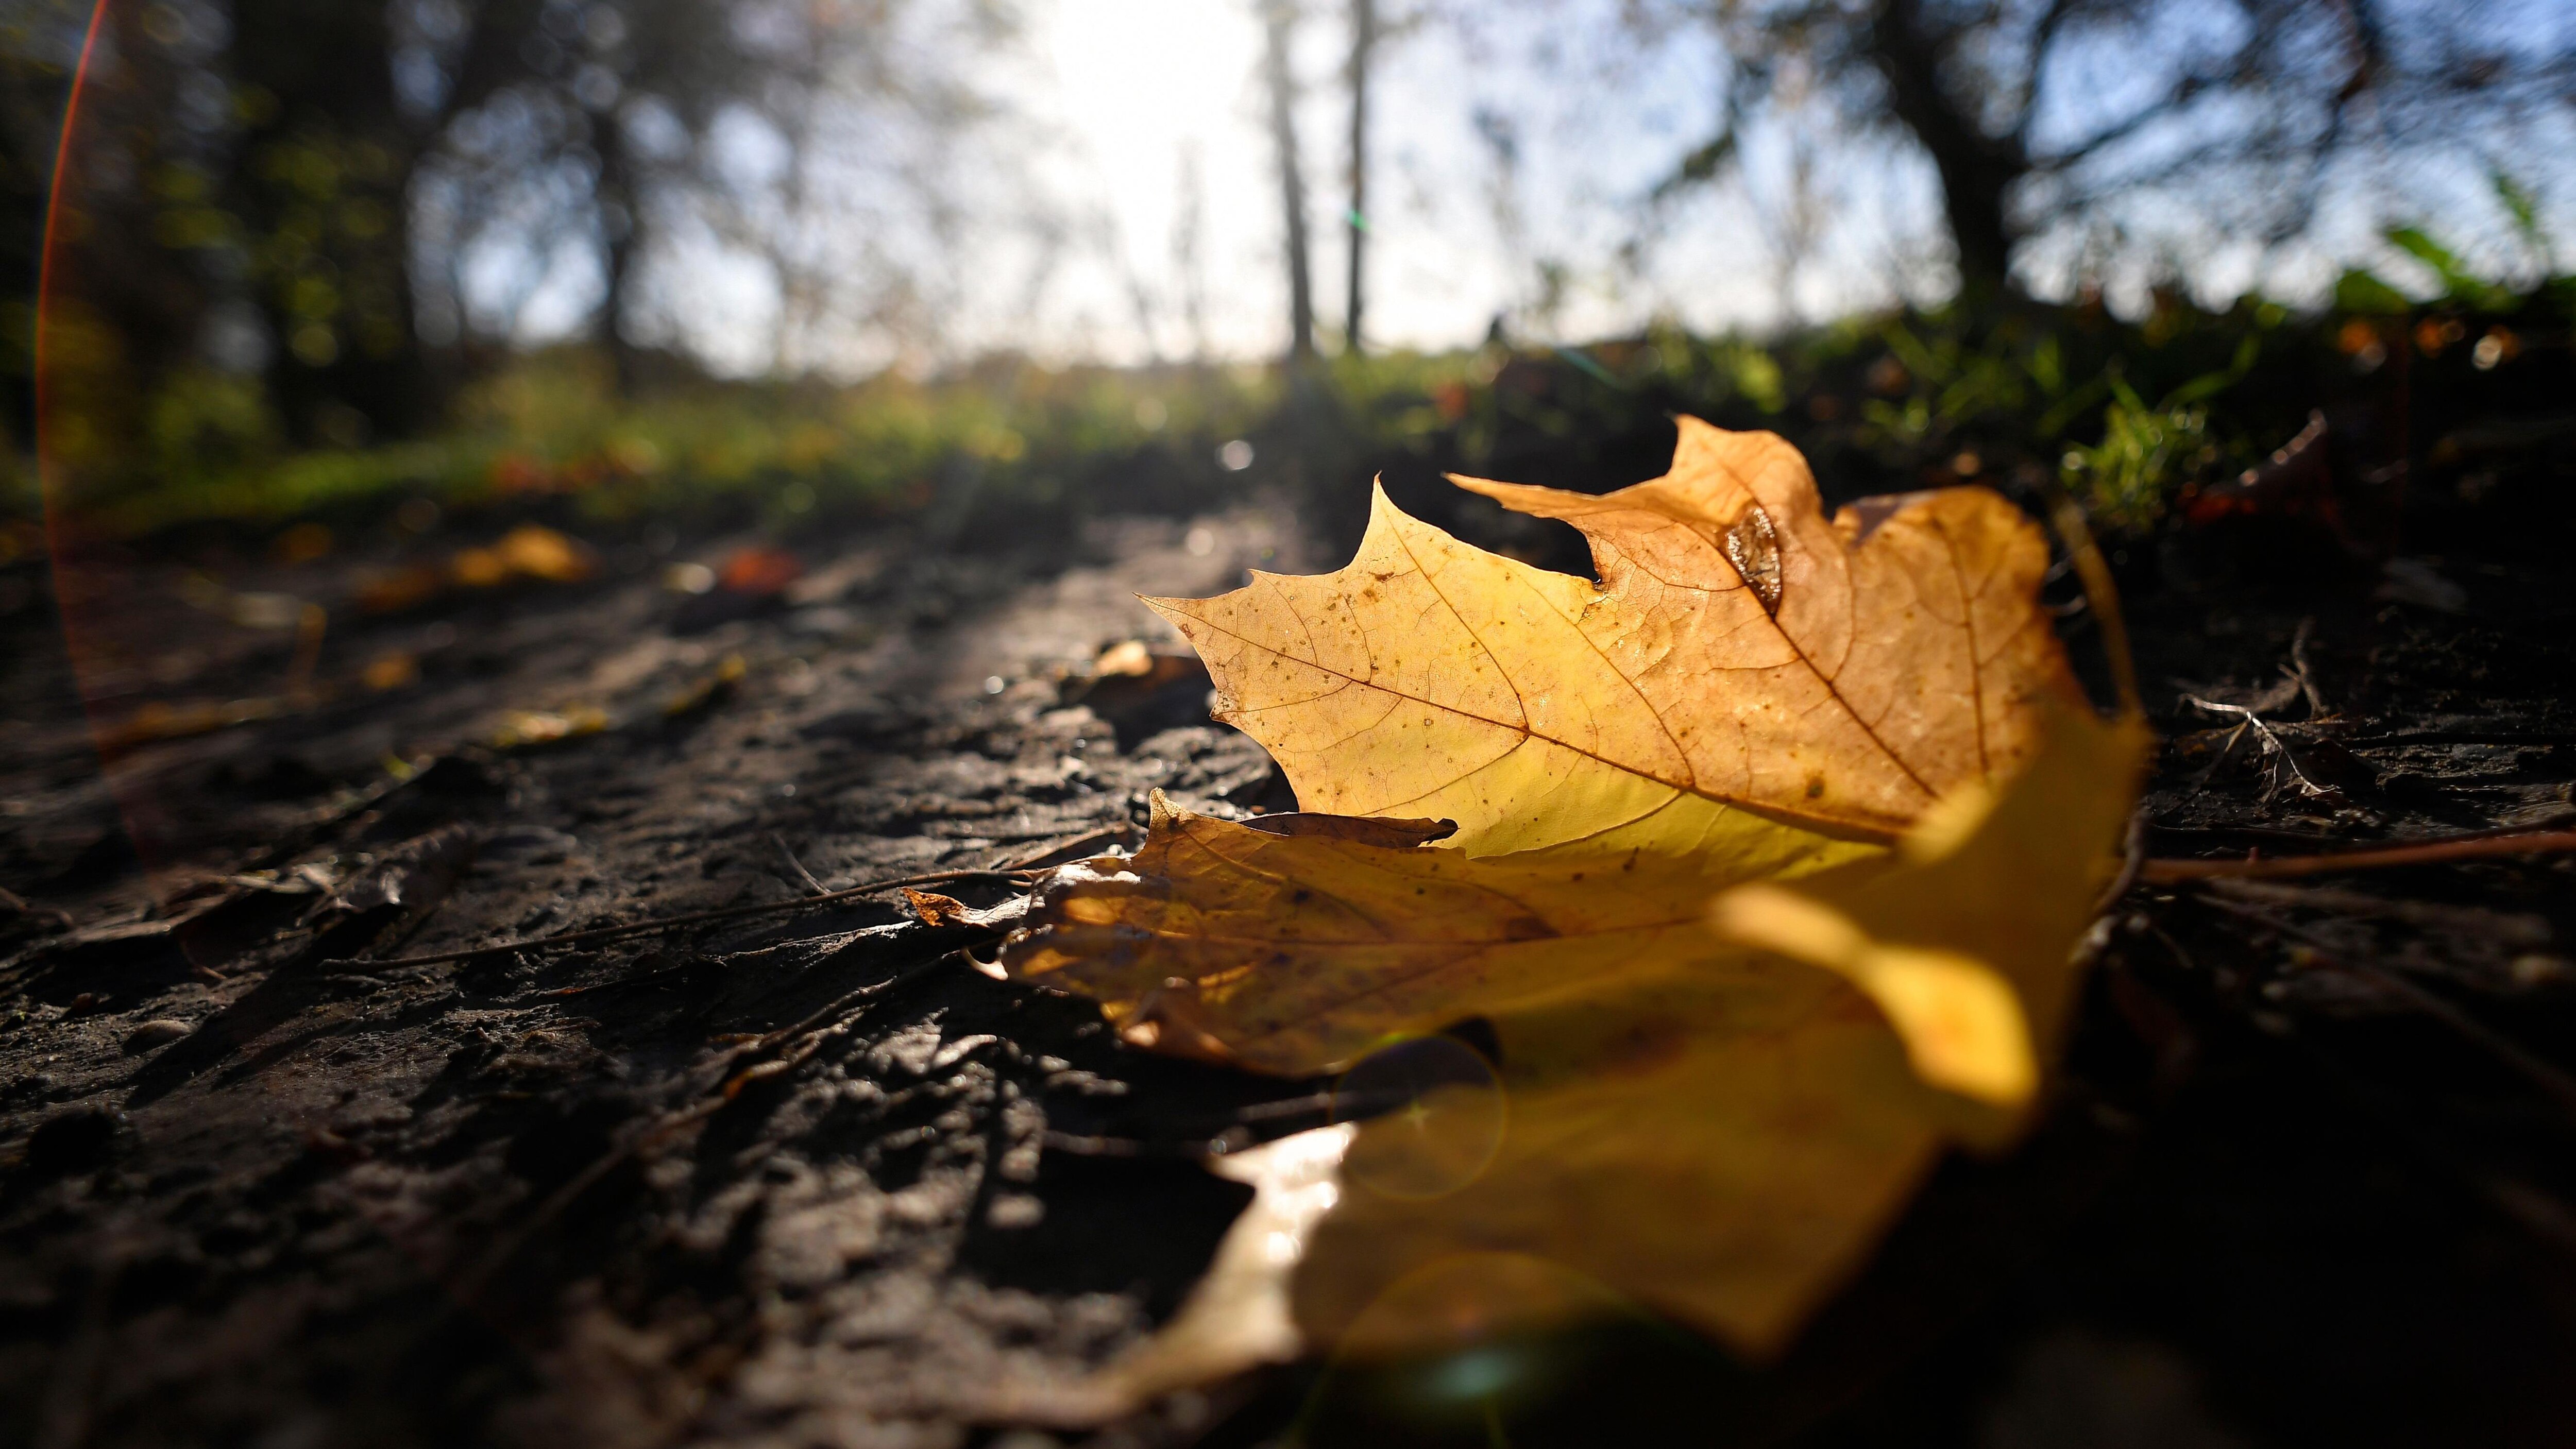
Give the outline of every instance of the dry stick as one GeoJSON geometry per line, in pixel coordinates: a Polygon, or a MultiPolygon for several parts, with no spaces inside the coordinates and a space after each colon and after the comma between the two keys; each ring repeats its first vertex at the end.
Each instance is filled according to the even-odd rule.
{"type": "Polygon", "coordinates": [[[2192,793],[2197,793],[2206,787],[2217,771],[2230,761],[2242,740],[2251,728],[2251,721],[2239,723],[2229,735],[2215,758],[2193,780],[2189,788],[2192,793]]]}
{"type": "Polygon", "coordinates": [[[2353,916],[2390,919],[2418,927],[2434,927],[2479,933],[2505,945],[2535,948],[2546,945],[2554,938],[2547,919],[2537,915],[2506,913],[2483,908],[2387,898],[2356,890],[2220,877],[2203,883],[2210,889],[2253,904],[2307,908],[2353,916]]]}
{"type": "Polygon", "coordinates": [[[2143,883],[2166,885],[2213,879],[2277,879],[2493,857],[2576,851],[2576,830],[2555,829],[2503,834],[2484,833],[2426,841],[2404,842],[2315,855],[2213,860],[2155,859],[2146,861],[2138,876],[2143,883]]]}
{"type": "Polygon", "coordinates": [[[2315,681],[2314,671],[2306,650],[2313,633],[2315,618],[2311,616],[2302,619],[2294,635],[2290,651],[2294,668],[2287,671],[2297,682],[2309,706],[2309,720],[2314,721],[2328,717],[2331,713],[2321,689],[2315,681]]]}
{"type": "Polygon", "coordinates": [[[772,832],[770,837],[796,875],[807,887],[810,893],[817,896],[828,894],[828,890],[802,863],[782,835],[772,832]]]}
{"type": "Polygon", "coordinates": [[[432,965],[521,950],[583,943],[756,915],[791,912],[834,903],[892,889],[986,878],[1025,886],[1027,871],[1014,868],[990,868],[938,872],[860,885],[821,894],[780,901],[729,907],[652,920],[582,930],[438,953],[357,963],[378,967],[432,965]]]}
{"type": "Polygon", "coordinates": [[[2124,837],[2122,866],[2118,874],[2096,897],[2092,913],[2098,916],[2111,909],[2138,881],[2147,863],[2144,848],[2147,821],[2145,809],[2141,807],[2133,812],[2124,837]]]}
{"type": "MultiPolygon", "coordinates": [[[[2333,793],[2307,777],[2295,758],[2269,725],[2251,708],[2211,701],[2195,696],[2184,696],[2187,702],[2209,712],[2239,715],[2244,723],[2239,729],[2250,726],[2264,742],[2268,752],[2277,755],[2287,766],[2303,793],[2311,797],[2320,797],[2333,793]]],[[[2275,771],[2272,790],[2266,790],[2267,801],[2278,786],[2278,775],[2275,771]]],[[[2231,736],[2231,750],[2235,739],[2231,736]]]]}
{"type": "Polygon", "coordinates": [[[2096,620],[2122,712],[2132,718],[2142,715],[2142,700],[2125,625],[2111,571],[2091,533],[2083,507],[2053,481],[2046,484],[2049,517],[2058,532],[2096,620]]]}

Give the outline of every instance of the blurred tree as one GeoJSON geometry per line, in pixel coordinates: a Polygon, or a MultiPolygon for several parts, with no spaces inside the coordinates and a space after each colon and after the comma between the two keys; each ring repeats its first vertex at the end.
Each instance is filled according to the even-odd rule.
{"type": "Polygon", "coordinates": [[[1369,90],[1371,62],[1378,39],[1377,0],[1350,0],[1350,48],[1346,69],[1349,103],[1348,168],[1347,174],[1348,206],[1345,218],[1347,255],[1345,349],[1355,355],[1361,350],[1364,307],[1364,255],[1369,223],[1367,206],[1369,90]]]}
{"type": "MultiPolygon", "coordinates": [[[[640,346],[685,333],[641,303],[647,267],[713,241],[766,257],[779,283],[781,330],[832,312],[821,296],[844,272],[865,272],[882,296],[902,294],[908,257],[855,267],[811,214],[819,197],[899,191],[882,177],[816,176],[810,165],[818,140],[867,155],[893,152],[896,134],[932,137],[906,158],[922,197],[965,169],[926,159],[991,104],[966,78],[1013,24],[1008,0],[106,0],[67,150],[50,339],[64,411],[56,440],[185,439],[191,398],[214,408],[229,435],[270,406],[293,442],[343,444],[410,431],[437,418],[447,386],[517,332],[516,306],[572,258],[596,277],[597,329],[624,385],[636,382],[640,346]],[[259,379],[267,402],[209,382],[192,373],[259,379]]],[[[27,416],[35,259],[62,116],[92,6],[79,0],[22,0],[0,16],[0,193],[24,283],[0,296],[0,336],[15,415],[27,416]]]]}
{"type": "Polygon", "coordinates": [[[8,73],[0,109],[8,160],[0,171],[12,213],[9,297],[0,306],[19,404],[12,424],[32,428],[40,277],[53,288],[42,341],[49,393],[61,424],[52,440],[67,461],[107,452],[141,431],[145,385],[197,361],[223,277],[193,245],[197,211],[224,126],[222,94],[197,82],[204,59],[220,45],[223,33],[203,12],[179,6],[110,5],[101,11],[62,0],[29,0],[0,32],[8,73]],[[76,74],[80,78],[77,128],[66,138],[76,74]]]}
{"type": "Polygon", "coordinates": [[[1263,0],[1262,13],[1266,42],[1263,73],[1269,104],[1269,119],[1283,203],[1283,250],[1287,273],[1290,315],[1290,362],[1300,365],[1315,356],[1309,230],[1304,178],[1295,123],[1297,92],[1292,62],[1293,34],[1297,15],[1294,0],[1263,0]]]}
{"type": "MultiPolygon", "coordinates": [[[[154,400],[235,396],[191,375],[258,376],[297,441],[346,443],[415,426],[436,413],[438,394],[413,330],[408,185],[418,158],[436,136],[436,118],[405,114],[397,102],[384,6],[335,0],[111,0],[98,10],[98,36],[73,109],[67,83],[8,117],[11,155],[41,153],[48,181],[58,137],[64,171],[48,332],[56,441],[190,431],[154,400]]],[[[35,78],[70,72],[84,6],[50,4],[58,13],[17,60],[35,78]]]]}
{"type": "Polygon", "coordinates": [[[1433,0],[1390,11],[1378,0],[1348,0],[1349,48],[1343,69],[1348,103],[1346,170],[1348,205],[1344,220],[1346,244],[1345,347],[1355,354],[1363,347],[1366,291],[1366,250],[1375,224],[1370,208],[1370,132],[1373,73],[1385,51],[1443,20],[1455,21],[1433,0]]]}
{"type": "Polygon", "coordinates": [[[414,324],[409,187],[422,155],[437,139],[439,116],[405,112],[398,99],[389,8],[356,0],[235,0],[221,74],[230,87],[235,135],[219,178],[173,178],[202,220],[172,230],[164,240],[235,247],[267,340],[269,391],[298,439],[347,445],[378,433],[405,433],[436,414],[438,400],[414,324]]]}
{"type": "Polygon", "coordinates": [[[25,448],[33,435],[32,385],[35,307],[45,215],[63,106],[70,88],[86,15],[69,0],[33,0],[0,12],[0,445],[25,448]]]}
{"type": "Polygon", "coordinates": [[[472,327],[464,268],[478,246],[510,252],[526,297],[560,260],[555,250],[574,238],[597,273],[596,329],[625,388],[636,384],[642,345],[679,331],[644,303],[646,270],[683,240],[717,239],[762,257],[780,288],[777,361],[793,357],[798,326],[832,310],[826,292],[838,271],[868,276],[894,306],[912,279],[861,230],[842,247],[817,247],[815,208],[881,206],[885,197],[854,198],[815,160],[818,145],[869,158],[912,146],[900,175],[872,172],[857,189],[907,192],[936,229],[945,217],[956,172],[928,163],[946,141],[994,107],[971,77],[977,59],[1014,31],[1013,9],[997,0],[810,0],[481,0],[397,0],[408,9],[406,53],[448,119],[423,192],[437,219],[442,327],[472,327]]]}
{"type": "MultiPolygon", "coordinates": [[[[621,390],[631,390],[637,378],[636,280],[662,190],[698,179],[698,169],[709,164],[708,131],[728,106],[757,107],[810,81],[807,52],[758,43],[757,11],[794,20],[786,7],[714,0],[490,0],[461,10],[450,0],[411,0],[409,21],[421,84],[450,116],[434,165],[453,219],[445,237],[454,285],[478,232],[495,221],[522,234],[516,239],[540,273],[567,232],[585,241],[598,273],[597,335],[612,357],[621,390]]],[[[463,324],[464,297],[445,299],[463,324]]]]}
{"type": "Polygon", "coordinates": [[[2116,225],[2118,204],[2143,195],[2191,195],[2203,217],[2230,231],[2275,241],[2307,226],[2330,168],[2356,151],[2401,148],[2430,135],[2497,142],[2540,111],[2567,108],[2576,71],[2576,35],[2563,26],[2517,23],[2514,5],[2456,6],[2411,0],[1623,0],[1632,32],[1658,39],[1683,26],[1714,27],[1728,64],[1719,126],[1678,161],[1657,200],[1717,178],[1738,162],[1747,131],[1816,99],[1850,132],[1898,131],[1922,149],[1937,173],[1962,288],[1991,296],[2016,289],[2016,248],[2052,226],[2116,225]]]}

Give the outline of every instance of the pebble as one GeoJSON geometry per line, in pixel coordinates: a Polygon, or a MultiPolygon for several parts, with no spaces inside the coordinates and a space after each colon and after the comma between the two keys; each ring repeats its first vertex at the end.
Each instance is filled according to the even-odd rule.
{"type": "Polygon", "coordinates": [[[191,1034],[194,1029],[186,1022],[166,1018],[145,1021],[133,1029],[124,1039],[123,1050],[129,1055],[143,1053],[178,1040],[191,1034]]]}

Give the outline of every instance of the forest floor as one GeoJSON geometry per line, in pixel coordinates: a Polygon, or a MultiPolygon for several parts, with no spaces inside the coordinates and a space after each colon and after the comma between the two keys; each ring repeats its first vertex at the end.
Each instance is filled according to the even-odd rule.
{"type": "MultiPolygon", "coordinates": [[[[388,965],[553,933],[774,903],[881,879],[1045,864],[1133,838],[1151,789],[1217,815],[1291,806],[1263,751],[1205,718],[1206,680],[1134,593],[1194,595],[1338,562],[1280,505],[1207,516],[1103,519],[1076,536],[937,549],[896,524],[798,539],[796,574],[684,593],[755,539],[605,543],[591,578],[448,596],[375,617],[350,608],[362,559],[241,564],[210,585],[201,562],[99,552],[62,563],[96,718],[85,714],[53,616],[19,610],[0,662],[0,1445],[124,1445],[1119,1445],[1406,1442],[1704,1442],[2036,1446],[2576,1443],[2576,855],[2509,857],[2288,882],[2135,889],[2107,916],[2066,1069],[2020,1150],[1944,1164],[1865,1273],[1777,1364],[1754,1369],[1677,1333],[1638,1324],[1564,1336],[1533,1381],[1463,1406],[1315,1362],[1176,1397],[1105,1431],[1044,1428],[1053,1395],[1175,1310],[1249,1192],[1202,1170],[1203,1148],[1309,1127],[1311,1083],[1257,1078],[1128,1050],[1086,1004],[980,974],[1014,892],[998,879],[937,883],[979,912],[942,926],[887,897],[719,918],[684,930],[388,965]],[[1146,643],[1148,673],[1093,676],[1105,649],[1146,643]],[[335,602],[320,637],[295,601],[335,602]]],[[[2576,818],[2576,570],[2455,520],[2441,557],[2279,572],[2223,550],[2170,548],[2129,602],[2148,705],[2167,741],[2147,804],[2154,855],[2273,854],[2576,818]],[[2190,698],[2254,709],[2265,736],[2190,698]]],[[[2070,610],[2071,646],[2098,658],[2086,616],[2070,610]]]]}

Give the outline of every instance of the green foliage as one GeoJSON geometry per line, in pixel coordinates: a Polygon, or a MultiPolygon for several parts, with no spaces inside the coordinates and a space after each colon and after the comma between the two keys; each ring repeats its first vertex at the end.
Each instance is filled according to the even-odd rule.
{"type": "Polygon", "coordinates": [[[2459,303],[2479,311],[2500,312],[2512,310],[2518,300],[2508,288],[2475,276],[2454,253],[2440,244],[2420,229],[2413,227],[2395,227],[2384,234],[2387,241],[2433,270],[2444,286],[2440,301],[2459,303]]]}
{"type": "Polygon", "coordinates": [[[2358,315],[2402,315],[2414,305],[2402,292],[2366,270],[2351,269],[2341,275],[2334,290],[2334,303],[2338,311],[2358,315]]]}
{"type": "Polygon", "coordinates": [[[2209,437],[2207,409],[2193,406],[2148,407],[2126,385],[2118,385],[2118,398],[2105,409],[2102,440],[2096,445],[2071,447],[2061,462],[2066,479],[2096,519],[2116,529],[2142,533],[2155,524],[2182,482],[2197,479],[2218,460],[2219,450],[2209,437]]]}
{"type": "Polygon", "coordinates": [[[173,477],[257,467],[275,455],[281,434],[265,393],[255,378],[198,367],[179,371],[151,399],[146,422],[149,456],[157,472],[173,477]]]}
{"type": "Polygon", "coordinates": [[[545,503],[593,520],[745,510],[785,525],[809,514],[889,513],[918,509],[959,491],[1048,503],[1064,497],[1079,477],[1151,452],[1211,458],[1218,444],[1253,428],[1277,401],[1267,377],[1226,372],[1148,374],[996,362],[963,377],[924,383],[889,374],[852,386],[704,382],[624,403],[613,394],[604,360],[584,349],[530,355],[463,391],[452,427],[426,440],[371,447],[289,451],[253,378],[198,371],[181,375],[152,402],[148,446],[118,469],[91,467],[81,501],[99,524],[130,534],[208,518],[271,524],[317,512],[385,507],[411,496],[465,508],[545,503]]]}
{"type": "Polygon", "coordinates": [[[790,530],[816,518],[916,514],[955,528],[976,513],[1210,507],[1248,486],[1285,487],[1331,516],[1350,479],[1398,466],[1570,482],[1640,478],[1661,460],[1671,413],[1785,433],[1813,458],[1829,491],[1852,493],[1980,481],[2028,496],[2056,479],[2115,534],[2155,529],[2182,491],[2248,466],[2292,435],[2337,388],[2371,390],[2390,345],[2418,350],[2417,378],[2495,366],[2520,340],[2565,329],[2557,283],[2524,298],[2491,283],[2449,282],[2457,299],[2416,305],[2374,277],[2351,274],[2331,311],[2303,317],[2256,297],[2213,312],[2163,294],[2145,317],[2124,322],[2095,305],[1862,316],[1775,339],[1696,336],[1670,326],[1583,347],[1345,356],[1293,381],[1273,368],[1055,369],[1003,357],[933,381],[890,373],[853,384],[693,382],[621,400],[598,353],[573,347],[521,357],[463,390],[445,429],[414,443],[294,451],[255,379],[187,369],[150,400],[139,440],[119,456],[114,435],[95,429],[77,438],[81,501],[97,523],[129,534],[207,518],[271,526],[303,515],[364,513],[423,496],[451,508],[540,508],[575,521],[722,516],[790,530]],[[1252,439],[1261,463],[1241,474],[1217,466],[1220,444],[1252,439]]]}

